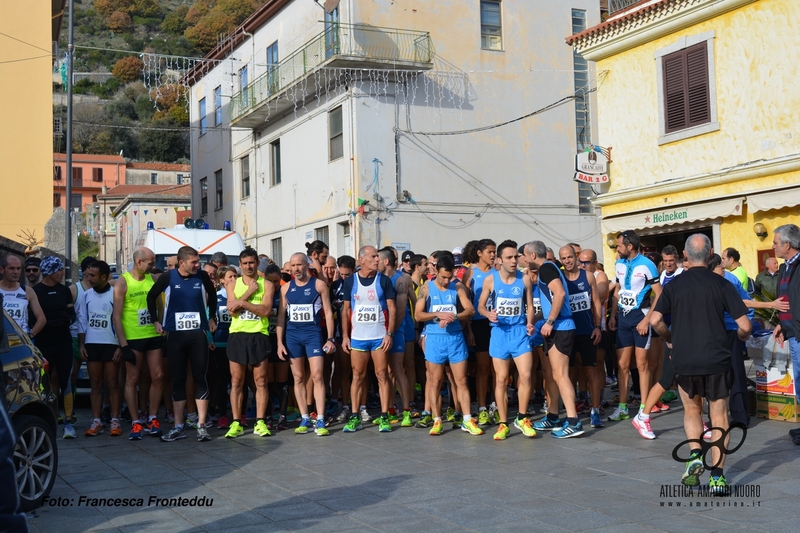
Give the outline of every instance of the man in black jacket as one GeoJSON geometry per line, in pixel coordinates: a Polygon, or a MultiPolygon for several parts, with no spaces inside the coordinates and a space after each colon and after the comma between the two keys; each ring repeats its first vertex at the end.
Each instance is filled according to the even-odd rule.
{"type": "MultiPolygon", "coordinates": [[[[774,229],[773,246],[776,257],[786,261],[780,267],[777,275],[778,281],[777,298],[789,302],[790,306],[789,311],[779,313],[780,323],[774,331],[775,338],[781,342],[788,341],[792,360],[795,389],[795,393],[799,394],[800,382],[800,341],[798,337],[800,333],[800,275],[796,275],[800,261],[800,227],[794,224],[787,224],[774,229]]],[[[795,428],[789,432],[795,444],[800,445],[800,428],[795,428]]]]}

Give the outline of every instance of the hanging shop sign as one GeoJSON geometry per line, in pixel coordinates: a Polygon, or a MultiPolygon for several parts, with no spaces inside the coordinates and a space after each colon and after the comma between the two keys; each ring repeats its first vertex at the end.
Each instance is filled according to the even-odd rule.
{"type": "Polygon", "coordinates": [[[590,145],[587,149],[575,156],[575,170],[574,181],[592,184],[609,184],[608,165],[611,161],[610,155],[611,148],[608,149],[597,146],[590,145]]]}

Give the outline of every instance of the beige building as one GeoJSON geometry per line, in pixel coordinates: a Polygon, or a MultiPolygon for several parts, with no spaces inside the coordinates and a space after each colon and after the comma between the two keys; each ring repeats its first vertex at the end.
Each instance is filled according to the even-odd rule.
{"type": "Polygon", "coordinates": [[[4,191],[6,199],[0,213],[0,235],[17,240],[25,240],[25,234],[32,234],[38,239],[44,238],[44,227],[53,210],[52,198],[53,150],[52,72],[54,43],[58,38],[62,21],[65,0],[57,0],[29,2],[7,0],[0,2],[0,80],[0,99],[3,103],[3,111],[0,115],[0,190],[4,191]]]}
{"type": "Polygon", "coordinates": [[[161,163],[159,162],[127,162],[126,183],[132,185],[185,185],[191,183],[191,165],[161,163]]]}
{"type": "Polygon", "coordinates": [[[101,226],[98,243],[98,258],[109,263],[117,263],[119,272],[125,272],[127,263],[131,261],[136,239],[140,232],[146,230],[148,223],[152,222],[154,228],[170,228],[183,223],[184,218],[190,216],[191,186],[187,185],[122,185],[109,190],[98,197],[98,222],[101,226]]]}

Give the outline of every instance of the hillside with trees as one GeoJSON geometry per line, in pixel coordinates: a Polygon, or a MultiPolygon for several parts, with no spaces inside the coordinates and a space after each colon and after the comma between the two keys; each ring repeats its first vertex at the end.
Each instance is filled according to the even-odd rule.
{"type": "MultiPolygon", "coordinates": [[[[142,79],[144,66],[140,54],[145,53],[200,59],[256,10],[265,0],[75,0],[74,28],[75,60],[74,105],[73,150],[77,153],[122,154],[128,159],[146,161],[189,162],[189,116],[184,89],[178,85],[161,85],[159,92],[147,87],[142,79]]],[[[66,121],[65,98],[57,93],[66,93],[66,74],[54,73],[54,115],[66,121]]],[[[67,18],[66,13],[58,46],[63,51],[68,48],[67,18]]],[[[57,137],[54,146],[55,151],[65,151],[65,137],[57,137]]],[[[63,54],[55,69],[61,69],[63,54]]]]}

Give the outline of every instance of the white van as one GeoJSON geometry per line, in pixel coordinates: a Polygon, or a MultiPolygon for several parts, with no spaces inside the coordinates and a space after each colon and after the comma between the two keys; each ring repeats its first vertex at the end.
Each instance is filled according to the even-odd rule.
{"type": "MultiPolygon", "coordinates": [[[[200,253],[201,264],[209,261],[212,255],[217,252],[222,252],[227,255],[229,264],[235,266],[239,265],[239,254],[245,248],[242,238],[238,233],[229,230],[195,229],[193,220],[187,219],[183,226],[179,225],[169,229],[154,229],[150,223],[147,230],[139,234],[136,243],[136,247],[147,247],[155,253],[157,267],[166,271],[166,258],[176,255],[179,248],[183,246],[190,246],[200,253]]],[[[225,228],[231,227],[226,223],[225,228]]]]}

